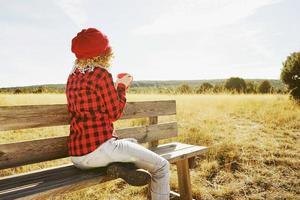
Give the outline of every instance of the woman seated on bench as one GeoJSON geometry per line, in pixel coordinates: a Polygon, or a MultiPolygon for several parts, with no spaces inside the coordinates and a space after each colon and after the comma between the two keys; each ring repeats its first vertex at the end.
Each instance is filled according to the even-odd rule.
{"type": "Polygon", "coordinates": [[[113,122],[120,118],[126,103],[126,91],[132,81],[132,77],[128,74],[119,77],[114,85],[111,73],[108,71],[113,53],[108,41],[107,37],[98,30],[94,28],[88,28],[81,31],[72,40],[72,51],[76,56],[74,67],[67,80],[66,92],[70,121],[70,134],[68,140],[68,148],[71,159],[75,166],[81,169],[86,169],[107,166],[107,174],[116,178],[120,177],[132,185],[144,185],[151,181],[151,195],[152,199],[159,200],[169,199],[170,188],[169,183],[169,162],[157,154],[138,144],[134,138],[119,139],[114,130],[113,122]],[[131,165],[125,163],[132,163],[131,165]],[[146,171],[147,169],[151,174],[146,171]]]}

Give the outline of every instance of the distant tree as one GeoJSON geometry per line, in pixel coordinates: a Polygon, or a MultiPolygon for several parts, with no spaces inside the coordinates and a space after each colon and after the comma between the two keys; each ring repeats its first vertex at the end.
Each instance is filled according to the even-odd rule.
{"type": "Polygon", "coordinates": [[[246,91],[244,92],[248,93],[252,93],[252,94],[257,92],[257,86],[253,81],[250,81],[246,82],[246,91]]]}
{"type": "Polygon", "coordinates": [[[204,93],[209,91],[213,89],[211,88],[215,87],[211,84],[207,82],[205,82],[201,84],[200,87],[199,86],[196,90],[196,93],[204,93]]]}
{"type": "Polygon", "coordinates": [[[300,102],[300,52],[295,52],[288,56],[286,60],[283,64],[283,67],[281,73],[281,80],[287,85],[290,95],[296,100],[300,102]]]}
{"type": "Polygon", "coordinates": [[[183,84],[181,85],[176,88],[176,92],[181,94],[185,94],[193,92],[192,91],[191,87],[187,84],[183,84]]]}
{"type": "Polygon", "coordinates": [[[14,94],[18,94],[22,93],[21,89],[19,88],[18,88],[14,90],[14,94]]]}
{"type": "Polygon", "coordinates": [[[272,87],[269,81],[267,80],[265,80],[261,82],[258,87],[258,92],[261,93],[270,93],[272,89],[272,87]]]}
{"type": "Polygon", "coordinates": [[[227,79],[224,86],[227,90],[239,92],[239,93],[241,92],[245,92],[246,88],[246,83],[244,79],[237,77],[232,77],[228,79],[227,79]]]}

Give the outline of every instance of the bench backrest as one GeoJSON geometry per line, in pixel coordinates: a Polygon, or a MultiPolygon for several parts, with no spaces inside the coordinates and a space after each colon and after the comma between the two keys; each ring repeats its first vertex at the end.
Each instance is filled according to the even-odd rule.
{"type": "MultiPolygon", "coordinates": [[[[172,115],[176,115],[176,103],[173,99],[166,101],[127,102],[123,115],[121,119],[149,118],[149,124],[145,126],[119,129],[115,130],[120,138],[133,137],[137,139],[141,143],[149,142],[149,147],[158,145],[158,140],[177,136],[177,123],[173,122],[158,124],[158,116],[172,115]]],[[[0,144],[0,169],[2,169],[14,167],[61,158],[68,157],[67,144],[67,136],[63,136],[61,137],[57,137],[5,144],[0,144]]],[[[38,105],[16,106],[0,106],[0,131],[16,130],[20,129],[46,127],[52,126],[69,125],[68,113],[66,104],[56,104],[54,105],[38,105]]]]}

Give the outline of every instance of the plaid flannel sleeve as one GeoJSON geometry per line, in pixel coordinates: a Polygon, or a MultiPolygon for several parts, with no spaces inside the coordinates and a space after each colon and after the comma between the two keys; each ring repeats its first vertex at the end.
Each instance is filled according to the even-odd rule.
{"type": "Polygon", "coordinates": [[[105,73],[103,77],[102,88],[102,97],[108,113],[109,117],[112,121],[113,122],[120,118],[122,115],[122,113],[126,103],[126,96],[125,89],[126,89],[124,84],[118,84],[117,89],[115,88],[112,76],[108,71],[107,73],[105,73]]]}

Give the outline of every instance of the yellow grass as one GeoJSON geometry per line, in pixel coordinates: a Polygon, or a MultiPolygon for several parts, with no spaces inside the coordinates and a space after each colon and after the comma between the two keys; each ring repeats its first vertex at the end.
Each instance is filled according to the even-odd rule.
{"type": "MultiPolygon", "coordinates": [[[[128,101],[156,100],[161,99],[175,99],[177,103],[177,117],[180,135],[172,140],[188,143],[208,146],[210,149],[206,155],[196,159],[197,167],[191,171],[194,199],[299,199],[300,183],[300,154],[299,150],[300,122],[300,107],[289,101],[287,96],[281,95],[180,95],[173,96],[163,95],[133,95],[128,95],[128,101]]],[[[108,183],[73,192],[53,199],[145,199],[146,187],[138,188],[129,186],[121,180],[117,180],[108,183]]],[[[68,126],[58,126],[60,127],[0,132],[0,143],[5,143],[68,134],[68,126]]],[[[0,95],[0,105],[50,104],[67,102],[64,94],[20,94],[18,95],[0,95]]],[[[68,158],[49,162],[0,171],[1,176],[47,167],[69,162],[68,158]]],[[[136,126],[146,123],[145,119],[139,120],[125,120],[116,124],[117,127],[126,126],[136,126]]],[[[175,166],[172,166],[171,186],[173,190],[178,191],[175,166]]],[[[158,121],[166,121],[174,119],[174,117],[160,117],[158,121]]]]}

